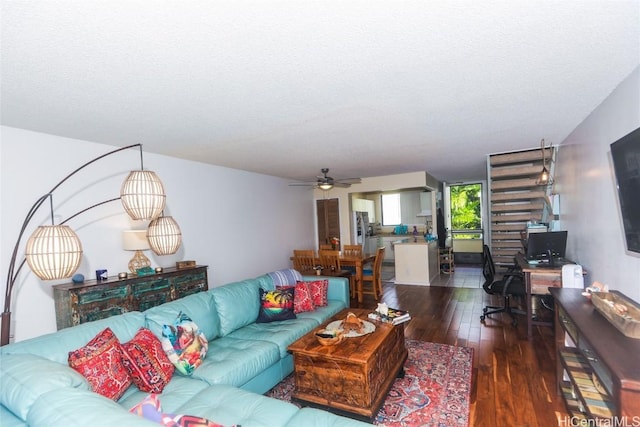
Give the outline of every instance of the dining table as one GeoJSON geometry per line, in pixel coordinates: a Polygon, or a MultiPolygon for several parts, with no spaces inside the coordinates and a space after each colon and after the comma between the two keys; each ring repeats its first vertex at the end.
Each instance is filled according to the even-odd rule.
{"type": "MultiPolygon", "coordinates": [[[[340,252],[340,263],[341,267],[349,266],[350,267],[354,267],[355,273],[355,292],[359,303],[363,303],[363,272],[365,264],[372,263],[375,259],[376,253],[363,253],[359,256],[347,255],[340,252]]],[[[324,276],[333,277],[339,276],[340,277],[346,277],[345,270],[337,271],[336,272],[324,271],[319,275],[320,277],[324,276]]],[[[316,263],[319,264],[319,258],[316,258],[316,263]]],[[[293,260],[293,256],[289,259],[293,260]]]]}

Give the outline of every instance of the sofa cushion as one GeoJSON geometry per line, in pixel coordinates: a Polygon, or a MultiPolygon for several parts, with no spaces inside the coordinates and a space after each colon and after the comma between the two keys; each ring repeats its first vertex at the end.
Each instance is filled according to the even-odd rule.
{"type": "Polygon", "coordinates": [[[130,413],[117,403],[91,391],[79,389],[65,389],[63,393],[59,390],[52,390],[40,396],[33,405],[27,417],[27,423],[32,426],[63,426],[67,427],[76,426],[115,426],[138,427],[153,427],[158,425],[130,413]]]}
{"type": "Polygon", "coordinates": [[[316,307],[315,311],[301,313],[297,315],[297,319],[311,319],[319,324],[324,322],[331,317],[335,315],[345,308],[347,307],[343,302],[334,300],[328,300],[327,306],[321,307],[316,307]]]}
{"type": "MultiPolygon", "coordinates": [[[[190,376],[174,375],[169,383],[164,389],[162,393],[162,405],[163,409],[169,412],[175,412],[175,409],[181,406],[196,394],[209,387],[209,384],[200,380],[195,380],[190,376]]],[[[146,398],[149,393],[140,391],[137,387],[130,387],[124,395],[118,402],[119,405],[128,410],[146,398]]]]}
{"type": "Polygon", "coordinates": [[[163,336],[161,339],[163,349],[178,372],[184,375],[191,375],[196,368],[201,364],[207,353],[208,349],[208,342],[204,334],[199,330],[198,326],[187,314],[180,312],[172,324],[163,325],[163,336]]]}
{"type": "Polygon", "coordinates": [[[142,312],[129,312],[124,314],[82,324],[52,333],[0,347],[0,353],[4,354],[17,353],[31,353],[67,365],[69,352],[81,347],[107,327],[111,329],[121,342],[130,341],[135,335],[141,326],[145,326],[145,318],[142,312]]]}
{"type": "Polygon", "coordinates": [[[19,418],[4,406],[0,405],[0,426],[5,427],[28,427],[25,421],[19,418]]]}
{"type": "Polygon", "coordinates": [[[281,287],[274,290],[266,291],[261,288],[259,291],[260,295],[260,308],[256,323],[267,323],[280,320],[295,319],[296,316],[294,312],[294,298],[295,294],[294,287],[288,286],[286,287],[281,287]]]}
{"type": "Polygon", "coordinates": [[[28,354],[8,354],[0,356],[0,403],[24,421],[32,405],[40,395],[51,390],[58,390],[66,388],[81,388],[89,390],[89,384],[85,378],[67,365],[54,362],[36,355],[28,354]]]}
{"type": "Polygon", "coordinates": [[[122,361],[123,354],[120,342],[111,329],[107,327],[93,338],[85,345],[69,353],[68,363],[70,367],[82,374],[88,381],[93,391],[113,400],[118,400],[132,383],[130,376],[122,361]]]}
{"type": "Polygon", "coordinates": [[[182,406],[175,412],[197,414],[225,425],[231,425],[235,424],[254,427],[284,427],[299,409],[293,404],[226,385],[215,385],[199,393],[182,406]]]}
{"type": "Polygon", "coordinates": [[[208,341],[212,340],[219,336],[220,325],[212,293],[208,291],[193,294],[149,309],[144,312],[146,318],[147,326],[157,337],[161,338],[163,325],[172,323],[177,316],[181,311],[187,313],[205,335],[208,341]]]}
{"type": "Polygon", "coordinates": [[[245,280],[214,288],[210,291],[213,295],[216,308],[220,321],[220,335],[224,336],[235,330],[247,325],[255,322],[257,318],[260,304],[259,288],[257,280],[245,280]]]}
{"type": "Polygon", "coordinates": [[[193,374],[193,378],[199,379],[210,384],[227,384],[237,386],[242,386],[280,360],[280,353],[278,347],[273,343],[265,341],[240,340],[229,337],[225,337],[209,342],[209,354],[202,364],[193,374]]]}
{"type": "Polygon", "coordinates": [[[303,319],[296,319],[266,323],[255,323],[244,327],[230,334],[229,337],[232,338],[245,340],[268,341],[278,346],[280,358],[285,357],[288,353],[287,347],[295,341],[318,326],[319,322],[311,318],[303,319]]]}
{"type": "Polygon", "coordinates": [[[363,422],[333,414],[327,411],[308,407],[305,407],[296,413],[289,421],[286,427],[363,427],[372,425],[363,422]]]}
{"type": "Polygon", "coordinates": [[[133,382],[140,390],[155,393],[160,393],[172,378],[175,368],[163,350],[160,340],[147,328],[141,328],[132,340],[122,344],[123,354],[123,362],[132,379],[133,382]]]}

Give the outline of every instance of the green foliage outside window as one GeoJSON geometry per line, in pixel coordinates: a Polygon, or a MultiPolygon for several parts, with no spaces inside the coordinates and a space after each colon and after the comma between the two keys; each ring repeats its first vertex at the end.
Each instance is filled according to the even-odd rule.
{"type": "MultiPolygon", "coordinates": [[[[481,184],[476,184],[454,185],[450,187],[451,223],[453,230],[476,230],[481,229],[482,225],[481,208],[481,184]]],[[[456,234],[456,238],[469,238],[478,237],[475,234],[465,235],[456,234]]]]}

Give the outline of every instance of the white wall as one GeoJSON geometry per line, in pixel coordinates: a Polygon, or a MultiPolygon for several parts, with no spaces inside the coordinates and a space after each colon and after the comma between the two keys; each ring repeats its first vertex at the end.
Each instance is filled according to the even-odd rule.
{"type": "MultiPolygon", "coordinates": [[[[183,246],[175,256],[157,257],[150,251],[145,252],[155,266],[173,266],[177,260],[191,259],[209,267],[209,286],[214,287],[229,282],[257,276],[273,270],[290,267],[289,257],[293,248],[315,247],[314,205],[313,193],[303,188],[291,187],[283,179],[152,154],[144,153],[144,169],[154,170],[163,181],[167,195],[166,215],[172,215],[180,225],[183,235],[183,246]]],[[[31,205],[66,175],[87,161],[117,147],[64,138],[7,127],[1,127],[0,170],[0,275],[4,291],[9,260],[23,220],[31,205]]],[[[123,211],[120,202],[116,201],[84,213],[68,223],[78,234],[83,244],[84,258],[78,272],[93,280],[97,268],[106,268],[111,276],[127,269],[127,264],[132,255],[121,248],[121,230],[144,227],[146,224],[134,224],[123,211]]],[[[96,162],[70,179],[54,193],[55,221],[59,222],[90,205],[119,195],[120,185],[130,170],[140,168],[138,149],[118,153],[96,162]]],[[[12,312],[16,341],[55,331],[55,315],[51,285],[61,282],[42,282],[25,265],[14,289],[12,312]]],[[[49,222],[48,203],[40,209],[25,234],[19,254],[23,256],[25,243],[35,226],[49,222]]]]}
{"type": "Polygon", "coordinates": [[[557,160],[555,192],[560,194],[560,229],[568,231],[567,255],[582,265],[588,272],[585,285],[598,281],[620,291],[636,301],[640,301],[640,254],[626,251],[610,151],[610,144],[640,126],[640,66],[631,74],[560,144],[557,160]]]}

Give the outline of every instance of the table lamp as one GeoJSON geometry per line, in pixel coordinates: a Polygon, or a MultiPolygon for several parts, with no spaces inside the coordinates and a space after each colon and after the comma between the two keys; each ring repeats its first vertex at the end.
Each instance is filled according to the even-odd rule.
{"type": "Polygon", "coordinates": [[[123,232],[123,250],[134,251],[136,252],[128,264],[129,269],[133,274],[137,274],[138,269],[151,266],[149,258],[144,255],[142,251],[150,249],[146,234],[147,234],[147,230],[127,230],[123,232]]]}

